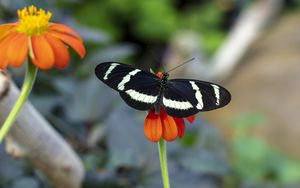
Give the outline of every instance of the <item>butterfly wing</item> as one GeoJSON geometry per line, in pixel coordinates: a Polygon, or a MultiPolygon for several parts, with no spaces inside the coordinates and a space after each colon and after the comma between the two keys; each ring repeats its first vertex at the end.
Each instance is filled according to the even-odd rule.
{"type": "Polygon", "coordinates": [[[133,67],[128,65],[116,62],[106,62],[100,64],[96,66],[95,72],[98,78],[110,87],[119,92],[123,100],[130,106],[138,110],[147,110],[151,108],[156,101],[158,96],[159,91],[160,79],[153,74],[133,67]]]}
{"type": "Polygon", "coordinates": [[[163,100],[163,105],[165,108],[167,113],[172,116],[177,117],[186,117],[195,114],[200,111],[207,111],[223,107],[229,103],[231,99],[230,93],[224,88],[218,85],[213,83],[196,80],[180,79],[173,79],[168,81],[167,87],[164,91],[163,100]]]}

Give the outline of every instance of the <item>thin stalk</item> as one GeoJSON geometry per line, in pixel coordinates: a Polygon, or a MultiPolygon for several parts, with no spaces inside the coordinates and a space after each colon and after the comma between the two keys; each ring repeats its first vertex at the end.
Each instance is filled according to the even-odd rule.
{"type": "Polygon", "coordinates": [[[8,132],[15,121],[22,107],[26,101],[27,98],[30,93],[35,80],[38,68],[31,63],[30,58],[28,58],[27,69],[23,84],[19,97],[16,102],[10,113],[4,123],[0,130],[0,144],[1,144],[5,136],[8,132]]]}
{"type": "Polygon", "coordinates": [[[169,178],[168,173],[167,161],[166,150],[166,144],[164,140],[162,139],[161,138],[158,144],[158,147],[159,151],[160,161],[162,176],[164,187],[165,188],[170,188],[169,178]]]}

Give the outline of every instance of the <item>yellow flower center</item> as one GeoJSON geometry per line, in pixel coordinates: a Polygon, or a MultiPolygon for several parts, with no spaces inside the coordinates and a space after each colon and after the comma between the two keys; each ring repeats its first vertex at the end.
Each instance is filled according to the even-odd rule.
{"type": "Polygon", "coordinates": [[[23,8],[22,10],[18,10],[19,24],[17,31],[24,33],[26,33],[31,36],[34,35],[39,35],[47,31],[50,18],[51,18],[52,14],[51,12],[45,12],[45,10],[41,9],[39,9],[38,11],[36,7],[32,5],[33,6],[23,8]]]}

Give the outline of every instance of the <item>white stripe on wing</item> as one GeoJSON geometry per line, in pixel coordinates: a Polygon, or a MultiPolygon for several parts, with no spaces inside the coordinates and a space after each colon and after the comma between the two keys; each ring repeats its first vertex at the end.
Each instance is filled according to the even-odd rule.
{"type": "Polygon", "coordinates": [[[149,104],[155,103],[156,99],[157,101],[157,96],[154,96],[141,93],[132,89],[130,89],[124,92],[127,93],[131,98],[132,99],[140,102],[147,103],[151,103],[149,104]]]}
{"type": "Polygon", "coordinates": [[[211,84],[211,85],[214,89],[214,91],[216,99],[216,105],[219,105],[220,103],[220,97],[219,88],[220,90],[219,86],[215,85],[216,84],[211,84]]]}
{"type": "Polygon", "coordinates": [[[108,78],[108,76],[113,70],[117,65],[120,65],[116,63],[112,63],[108,69],[105,73],[104,78],[102,79],[107,80],[108,78]]]}
{"type": "Polygon", "coordinates": [[[186,101],[179,101],[168,99],[164,97],[163,98],[163,103],[165,107],[176,109],[183,110],[189,110],[187,109],[193,108],[193,107],[190,102],[186,101]]]}
{"type": "Polygon", "coordinates": [[[195,83],[194,81],[189,81],[193,89],[194,90],[196,91],[195,96],[198,102],[197,106],[195,107],[200,110],[203,108],[203,103],[202,96],[201,92],[199,88],[195,83]]]}
{"type": "Polygon", "coordinates": [[[130,72],[124,77],[123,77],[122,81],[118,84],[118,89],[122,91],[126,88],[125,87],[124,85],[130,81],[131,77],[132,76],[133,76],[142,70],[136,69],[130,72]]]}

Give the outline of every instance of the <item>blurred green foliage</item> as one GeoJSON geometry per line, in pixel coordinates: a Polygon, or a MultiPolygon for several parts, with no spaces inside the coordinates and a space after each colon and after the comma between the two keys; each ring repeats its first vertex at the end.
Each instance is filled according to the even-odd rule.
{"type": "Polygon", "coordinates": [[[266,141],[259,137],[248,134],[254,131],[252,129],[258,128],[263,125],[265,120],[263,114],[257,113],[250,113],[240,117],[233,121],[233,125],[234,131],[233,138],[230,144],[233,168],[237,178],[247,182],[247,181],[257,185],[258,184],[262,185],[265,182],[272,182],[278,185],[291,184],[300,182],[300,162],[292,159],[288,156],[270,146],[266,141]]]}
{"type": "Polygon", "coordinates": [[[226,31],[222,29],[223,13],[218,7],[216,1],[212,1],[204,3],[193,4],[185,3],[188,4],[184,8],[176,6],[176,0],[153,0],[149,1],[131,0],[127,0],[123,1],[119,0],[105,0],[99,1],[93,0],[89,0],[84,3],[74,7],[74,14],[76,19],[82,23],[105,31],[111,34],[115,40],[127,40],[131,38],[150,45],[152,43],[161,42],[166,43],[178,32],[182,30],[192,30],[197,33],[202,42],[205,54],[211,55],[216,50],[223,40],[226,35],[226,31]]]}

